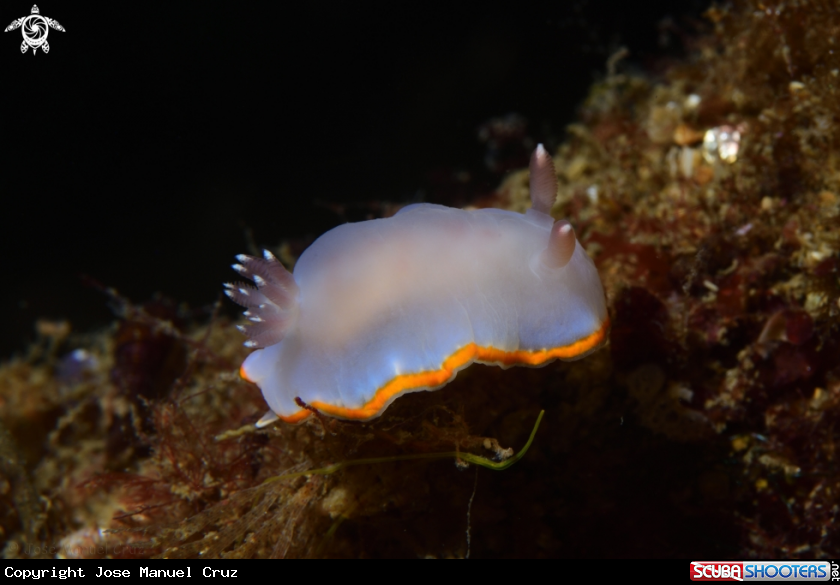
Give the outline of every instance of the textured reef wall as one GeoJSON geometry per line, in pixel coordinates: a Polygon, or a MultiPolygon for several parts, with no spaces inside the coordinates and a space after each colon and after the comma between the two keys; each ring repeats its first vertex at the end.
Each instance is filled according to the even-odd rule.
{"type": "MultiPolygon", "coordinates": [[[[41,340],[28,354],[0,366],[0,539],[5,557],[63,557],[510,556],[838,557],[840,549],[835,523],[840,474],[834,455],[840,420],[840,132],[840,45],[840,12],[831,2],[796,2],[739,2],[707,11],[709,33],[692,39],[692,56],[655,79],[614,72],[595,86],[555,158],[561,190],[554,216],[569,218],[601,271],[614,324],[607,348],[579,362],[553,364],[541,369],[470,367],[442,391],[404,396],[370,425],[315,418],[300,426],[249,427],[265,410],[259,391],[236,375],[245,351],[232,322],[211,312],[187,311],[161,300],[135,306],[110,293],[120,321],[109,331],[74,337],[64,323],[38,323],[41,340]],[[266,483],[267,478],[361,458],[458,451],[493,457],[524,443],[541,408],[547,415],[526,458],[506,471],[492,471],[449,459],[396,461],[344,468],[329,475],[303,475],[266,483]]],[[[527,172],[513,173],[486,203],[521,210],[528,204],[527,172]]]]}

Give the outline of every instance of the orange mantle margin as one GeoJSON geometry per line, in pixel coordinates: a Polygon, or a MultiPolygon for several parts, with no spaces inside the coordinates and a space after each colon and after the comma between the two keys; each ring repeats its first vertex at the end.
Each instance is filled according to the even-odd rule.
{"type": "MultiPolygon", "coordinates": [[[[312,408],[327,415],[350,420],[368,420],[378,415],[393,400],[402,394],[422,389],[439,387],[451,380],[459,370],[473,361],[508,366],[520,364],[534,366],[538,366],[555,359],[571,359],[585,354],[604,342],[610,327],[610,322],[608,317],[598,330],[586,337],[566,346],[535,351],[521,350],[508,352],[491,347],[484,347],[471,343],[459,349],[446,359],[440,369],[426,372],[398,375],[376,391],[374,397],[360,408],[347,408],[316,401],[309,404],[312,408]]],[[[310,410],[303,409],[291,415],[278,417],[288,423],[299,423],[313,414],[310,410]]]]}

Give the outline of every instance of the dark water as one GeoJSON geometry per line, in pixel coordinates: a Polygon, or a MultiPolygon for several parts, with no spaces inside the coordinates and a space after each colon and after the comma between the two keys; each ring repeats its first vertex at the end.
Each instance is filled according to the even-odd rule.
{"type": "MultiPolygon", "coordinates": [[[[477,139],[477,128],[488,119],[516,112],[526,120],[526,136],[556,146],[591,83],[605,72],[605,59],[622,45],[632,53],[623,66],[654,73],[683,52],[681,36],[692,32],[706,3],[663,1],[638,3],[595,1],[557,2],[539,7],[476,8],[441,2],[382,10],[382,4],[344,3],[337,7],[274,6],[268,9],[236,3],[195,5],[103,4],[99,10],[65,3],[39,4],[42,14],[58,20],[67,32],[50,31],[50,54],[19,54],[20,30],[0,35],[0,68],[3,72],[0,183],[3,205],[1,237],[5,274],[0,300],[0,357],[24,349],[33,336],[35,318],[69,318],[78,331],[108,323],[111,317],[103,296],[82,283],[85,274],[139,301],[159,292],[194,306],[215,301],[222,281],[234,277],[228,266],[234,254],[246,250],[248,232],[259,245],[274,245],[284,238],[312,238],[344,221],[363,219],[370,209],[365,202],[430,200],[490,193],[503,174],[486,168],[487,147],[477,139]]],[[[4,4],[0,16],[7,22],[30,13],[28,3],[4,4]]]]}

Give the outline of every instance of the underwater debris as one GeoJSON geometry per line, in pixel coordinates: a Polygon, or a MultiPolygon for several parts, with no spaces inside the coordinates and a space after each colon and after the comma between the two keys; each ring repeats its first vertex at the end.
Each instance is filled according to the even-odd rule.
{"type": "Polygon", "coordinates": [[[733,164],[738,160],[741,138],[743,132],[742,127],[734,127],[727,125],[707,130],[703,137],[703,157],[709,164],[713,164],[718,160],[722,161],[728,164],[733,164]]]}

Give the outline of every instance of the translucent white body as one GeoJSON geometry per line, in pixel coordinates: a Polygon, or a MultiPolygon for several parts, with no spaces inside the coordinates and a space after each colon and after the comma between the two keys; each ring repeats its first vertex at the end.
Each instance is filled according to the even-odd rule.
{"type": "MultiPolygon", "coordinates": [[[[559,358],[578,359],[601,345],[608,320],[603,289],[593,262],[578,243],[564,267],[556,267],[542,258],[554,220],[536,209],[524,214],[494,209],[464,210],[420,203],[403,209],[395,217],[342,225],[323,235],[300,257],[293,274],[299,293],[296,310],[281,341],[252,353],[242,366],[243,375],[258,385],[272,411],[286,420],[297,420],[304,412],[295,397],[310,405],[322,404],[354,412],[326,412],[359,420],[377,416],[401,393],[433,388],[448,380],[411,387],[390,396],[373,409],[363,410],[385,386],[403,376],[440,371],[448,359],[470,344],[504,353],[533,352],[568,347],[589,338],[595,341],[559,358]]],[[[504,365],[518,361],[494,358],[486,352],[457,365],[457,370],[476,360],[504,365]]]]}

